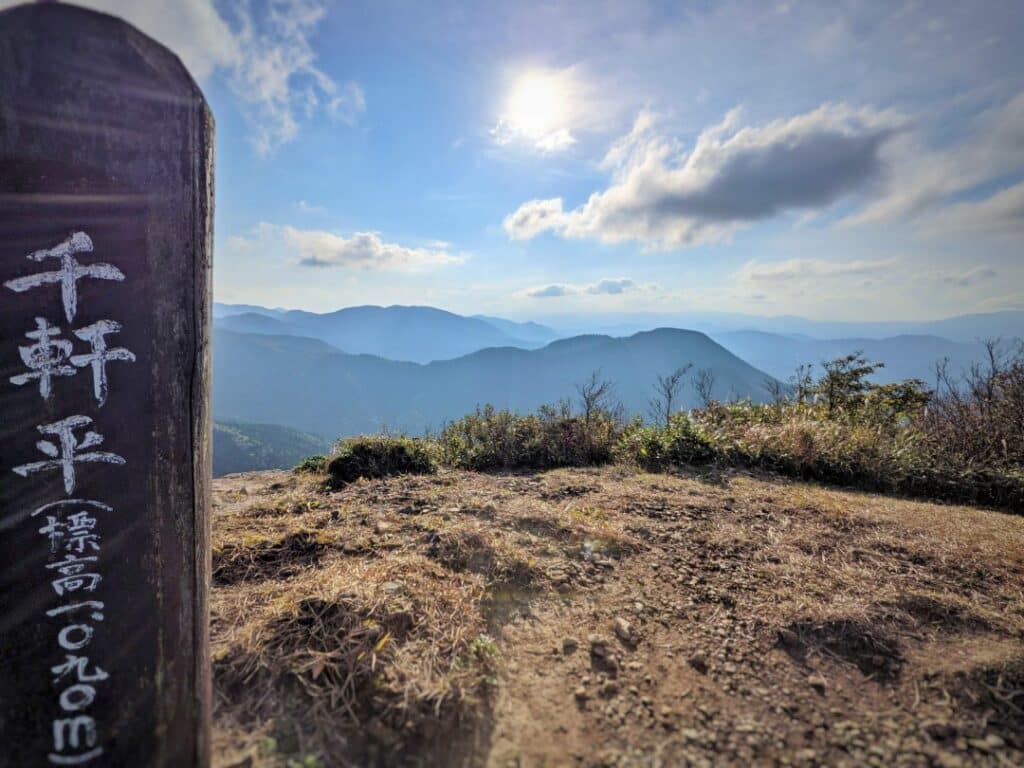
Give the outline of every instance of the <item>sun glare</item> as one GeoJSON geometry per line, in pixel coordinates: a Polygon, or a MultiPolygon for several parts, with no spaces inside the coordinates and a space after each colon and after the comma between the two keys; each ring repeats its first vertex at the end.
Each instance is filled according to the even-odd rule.
{"type": "Polygon", "coordinates": [[[536,140],[541,139],[564,128],[567,121],[569,93],[563,78],[556,74],[536,71],[523,74],[516,81],[508,97],[503,118],[514,131],[528,138],[536,140]]]}

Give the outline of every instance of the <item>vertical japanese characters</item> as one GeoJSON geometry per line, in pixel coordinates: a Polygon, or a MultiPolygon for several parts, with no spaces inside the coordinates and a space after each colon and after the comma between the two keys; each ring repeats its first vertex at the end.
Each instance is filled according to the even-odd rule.
{"type": "MultiPolygon", "coordinates": [[[[25,463],[8,468],[20,477],[52,488],[53,500],[31,511],[31,518],[48,545],[47,577],[55,595],[55,606],[45,613],[54,626],[53,665],[39,674],[49,674],[54,687],[55,705],[48,762],[54,765],[84,765],[103,756],[102,725],[89,713],[110,674],[89,651],[105,617],[102,585],[102,519],[114,510],[102,500],[84,498],[76,492],[78,470],[87,463],[112,468],[127,463],[118,453],[99,449],[105,441],[91,415],[72,412],[55,421],[35,424],[41,438],[34,444],[42,456],[26,457],[25,463]]],[[[25,344],[17,347],[24,370],[8,379],[11,386],[36,388],[39,398],[60,412],[61,396],[66,387],[91,386],[97,419],[113,393],[108,365],[135,362],[136,354],[110,340],[123,329],[115,319],[99,319],[83,324],[79,317],[79,283],[84,280],[125,283],[125,274],[113,264],[94,261],[83,263],[75,255],[91,253],[95,245],[86,232],[75,232],[60,244],[27,254],[28,260],[57,268],[8,279],[3,285],[11,291],[39,293],[39,307],[55,305],[46,292],[58,288],[63,317],[48,317],[43,309],[26,318],[25,344]]]]}

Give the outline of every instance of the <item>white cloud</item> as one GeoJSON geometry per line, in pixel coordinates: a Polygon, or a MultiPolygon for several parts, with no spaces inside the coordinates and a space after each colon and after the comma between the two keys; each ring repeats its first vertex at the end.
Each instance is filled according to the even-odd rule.
{"type": "Polygon", "coordinates": [[[541,286],[529,289],[523,292],[523,295],[529,298],[546,298],[561,297],[569,295],[575,295],[578,291],[573,286],[562,284],[552,284],[545,286],[541,286]]]}
{"type": "Polygon", "coordinates": [[[641,285],[629,278],[604,278],[593,283],[580,285],[557,283],[529,288],[522,291],[517,295],[527,298],[550,298],[570,296],[597,295],[621,295],[627,293],[657,289],[655,285],[641,285]]]}
{"type": "MultiPolygon", "coordinates": [[[[257,152],[265,154],[297,137],[301,121],[321,112],[345,124],[353,124],[366,109],[366,98],[357,82],[338,84],[318,67],[310,36],[325,16],[327,4],[324,0],[269,0],[264,12],[254,14],[248,2],[222,4],[223,16],[213,0],[81,0],[82,5],[122,17],[175,52],[196,79],[202,81],[219,72],[224,74],[247,116],[252,132],[252,142],[257,152]]],[[[17,4],[21,1],[0,0],[0,8],[17,4]]]]}
{"type": "Polygon", "coordinates": [[[616,295],[639,288],[633,280],[624,278],[610,279],[605,278],[584,288],[586,293],[597,295],[603,294],[616,295]]]}
{"type": "Polygon", "coordinates": [[[249,237],[235,236],[229,239],[229,247],[237,254],[271,251],[303,267],[334,267],[352,270],[369,271],[420,272],[448,265],[463,263],[467,256],[451,253],[449,248],[425,247],[411,247],[384,241],[378,232],[356,232],[347,237],[338,233],[322,230],[300,229],[288,225],[282,226],[261,222],[249,237]]]}
{"type": "Polygon", "coordinates": [[[703,131],[690,152],[658,131],[655,116],[642,112],[628,135],[611,145],[602,166],[613,175],[608,189],[593,193],[584,205],[566,212],[560,198],[528,201],[504,220],[505,231],[514,239],[528,239],[547,229],[568,238],[594,238],[607,243],[635,241],[651,247],[669,248],[722,239],[748,223],[790,210],[822,208],[873,183],[882,172],[881,148],[902,129],[903,120],[892,113],[827,104],[811,112],[758,126],[741,126],[739,110],[731,111],[722,122],[703,131]]]}
{"type": "Polygon", "coordinates": [[[562,128],[545,135],[535,141],[535,145],[537,149],[543,152],[550,153],[559,152],[569,148],[576,143],[576,139],[568,129],[562,128]]]}
{"type": "Polygon", "coordinates": [[[503,224],[503,229],[512,239],[519,240],[530,239],[548,229],[555,230],[560,229],[564,222],[563,204],[561,198],[543,200],[534,200],[522,205],[514,212],[505,217],[503,224]]]}

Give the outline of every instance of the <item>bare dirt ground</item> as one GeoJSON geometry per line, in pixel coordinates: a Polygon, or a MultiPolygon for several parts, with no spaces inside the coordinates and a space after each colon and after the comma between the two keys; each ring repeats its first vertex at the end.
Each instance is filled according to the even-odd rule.
{"type": "Polygon", "coordinates": [[[213,634],[216,706],[216,766],[422,765],[507,767],[733,765],[1024,765],[1024,517],[954,506],[913,502],[741,473],[652,475],[611,467],[520,475],[490,475],[455,472],[358,482],[338,491],[324,490],[321,478],[274,471],[215,480],[213,634]]]}

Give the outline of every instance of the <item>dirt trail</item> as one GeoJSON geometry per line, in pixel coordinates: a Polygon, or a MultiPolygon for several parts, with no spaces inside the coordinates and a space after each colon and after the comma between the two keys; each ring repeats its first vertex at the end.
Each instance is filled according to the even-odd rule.
{"type": "Polygon", "coordinates": [[[316,478],[265,472],[216,480],[214,636],[218,765],[325,765],[608,766],[743,765],[1020,765],[1024,756],[1024,518],[967,508],[911,502],[743,474],[646,475],[610,468],[508,476],[456,473],[356,483],[340,491],[324,491],[316,478]],[[381,678],[357,689],[366,707],[350,712],[321,705],[325,694],[308,648],[279,647],[271,628],[307,592],[375,617],[409,612],[410,629],[380,653],[381,678]]]}

